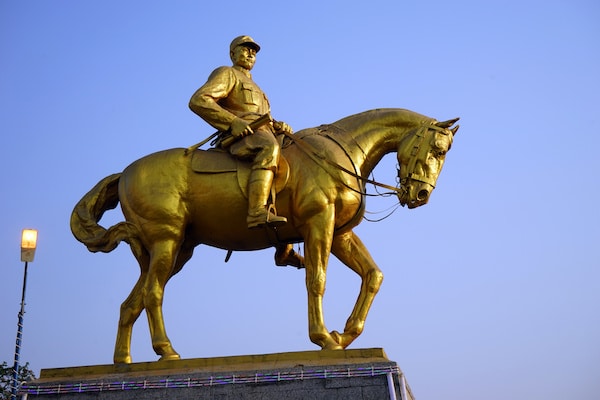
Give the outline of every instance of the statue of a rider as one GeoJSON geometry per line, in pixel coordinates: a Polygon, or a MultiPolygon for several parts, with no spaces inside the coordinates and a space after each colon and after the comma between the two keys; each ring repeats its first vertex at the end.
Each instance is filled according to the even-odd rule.
{"type": "MultiPolygon", "coordinates": [[[[274,227],[281,226],[287,222],[287,218],[275,214],[268,206],[271,187],[280,157],[280,144],[276,135],[284,133],[292,133],[292,129],[286,123],[278,122],[275,129],[272,121],[254,129],[249,125],[261,116],[270,113],[270,105],[266,95],[253,80],[250,72],[254,65],[260,46],[249,36],[244,35],[234,38],[230,45],[230,55],[233,65],[219,67],[210,74],[206,83],[197,90],[190,99],[189,106],[191,110],[219,131],[233,137],[233,142],[223,147],[235,157],[251,161],[251,172],[248,185],[248,207],[247,224],[249,229],[261,228],[267,225],[274,227]]],[[[281,245],[277,250],[275,258],[278,265],[302,265],[302,258],[294,252],[291,245],[281,245]]]]}

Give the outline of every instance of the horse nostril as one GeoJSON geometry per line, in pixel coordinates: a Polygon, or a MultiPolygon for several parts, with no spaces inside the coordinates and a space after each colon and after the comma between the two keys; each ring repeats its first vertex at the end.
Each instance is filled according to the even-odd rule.
{"type": "Polygon", "coordinates": [[[427,190],[423,189],[424,190],[420,190],[417,195],[417,200],[419,201],[423,201],[427,199],[429,195],[429,193],[427,190]]]}

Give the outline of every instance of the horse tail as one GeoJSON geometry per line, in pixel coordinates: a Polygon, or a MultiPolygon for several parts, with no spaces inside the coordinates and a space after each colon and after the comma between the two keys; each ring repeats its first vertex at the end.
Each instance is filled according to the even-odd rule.
{"type": "Polygon", "coordinates": [[[92,252],[110,252],[122,241],[129,243],[134,253],[139,254],[141,250],[141,244],[137,227],[129,222],[121,222],[107,229],[98,224],[105,211],[113,209],[119,204],[118,184],[122,173],[117,173],[104,178],[93,187],[77,204],[72,213],[70,223],[71,230],[76,239],[81,242],[92,252]]]}

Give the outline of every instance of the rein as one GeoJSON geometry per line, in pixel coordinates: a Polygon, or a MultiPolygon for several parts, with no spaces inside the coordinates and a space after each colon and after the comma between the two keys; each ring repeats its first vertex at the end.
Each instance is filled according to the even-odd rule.
{"type": "MultiPolygon", "coordinates": [[[[329,169],[324,163],[337,169],[359,180],[364,183],[368,183],[399,193],[403,191],[403,189],[375,181],[368,178],[365,178],[355,172],[348,169],[318,154],[313,146],[303,141],[298,139],[293,134],[287,133],[283,134],[288,138],[309,156],[314,161],[324,169],[329,172],[329,169]]],[[[346,150],[339,143],[329,136],[325,135],[328,138],[334,142],[343,149],[346,154],[348,154],[346,150]]],[[[363,195],[367,195],[367,193],[350,187],[350,189],[363,195]]]]}
{"type": "MultiPolygon", "coordinates": [[[[287,133],[283,134],[288,138],[307,154],[310,158],[327,171],[329,170],[323,164],[323,162],[357,179],[365,184],[365,183],[384,188],[398,194],[403,193],[407,190],[401,187],[388,185],[362,176],[318,154],[313,146],[293,136],[293,134],[287,133]]],[[[428,149],[423,150],[421,146],[425,135],[426,130],[436,127],[431,122],[429,125],[423,124],[419,129],[415,135],[415,140],[408,165],[408,171],[414,169],[420,154],[428,149]]],[[[425,176],[416,174],[409,172],[407,176],[404,180],[409,179],[424,182],[434,186],[435,182],[431,179],[425,176]]],[[[323,135],[336,143],[348,156],[348,151],[335,139],[328,135],[323,135]]],[[[349,188],[361,194],[367,195],[368,193],[349,188]]]]}

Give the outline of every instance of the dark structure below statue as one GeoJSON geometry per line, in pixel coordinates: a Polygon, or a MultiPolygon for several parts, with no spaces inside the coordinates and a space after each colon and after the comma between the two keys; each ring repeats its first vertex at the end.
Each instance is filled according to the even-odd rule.
{"type": "Polygon", "coordinates": [[[82,399],[122,400],[139,399],[168,399],[177,400],[205,398],[256,400],[261,399],[301,400],[306,399],[358,399],[371,400],[390,399],[413,400],[412,394],[398,365],[389,360],[381,348],[376,349],[330,350],[194,359],[128,364],[91,366],[67,368],[43,369],[38,380],[24,384],[20,392],[29,398],[61,400],[82,399]]]}

